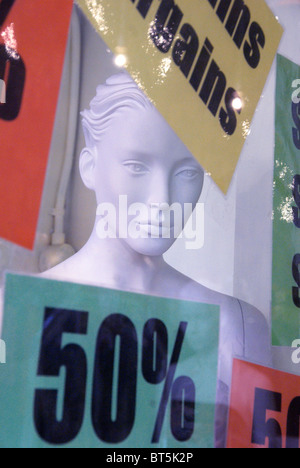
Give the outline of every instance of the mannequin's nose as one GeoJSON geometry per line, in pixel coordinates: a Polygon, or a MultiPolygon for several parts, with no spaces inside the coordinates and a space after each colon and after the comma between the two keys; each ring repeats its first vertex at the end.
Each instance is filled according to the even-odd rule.
{"type": "Polygon", "coordinates": [[[163,210],[169,209],[170,201],[170,187],[169,178],[164,174],[158,174],[153,177],[149,190],[148,202],[148,206],[161,205],[163,210]]]}
{"type": "Polygon", "coordinates": [[[171,201],[170,190],[170,181],[168,175],[163,171],[161,171],[156,173],[152,180],[151,186],[149,188],[149,192],[148,205],[151,215],[151,219],[152,221],[161,225],[164,225],[165,223],[170,224],[170,205],[171,201]]]}
{"type": "Polygon", "coordinates": [[[152,203],[150,208],[151,210],[151,220],[153,220],[160,224],[163,224],[167,222],[169,223],[170,221],[170,207],[169,203],[164,202],[162,203],[152,203]]]}

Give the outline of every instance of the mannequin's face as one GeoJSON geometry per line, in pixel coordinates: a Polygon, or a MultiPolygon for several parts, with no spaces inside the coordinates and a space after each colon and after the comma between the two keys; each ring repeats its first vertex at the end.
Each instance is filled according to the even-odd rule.
{"type": "MultiPolygon", "coordinates": [[[[180,227],[175,225],[178,221],[169,217],[161,210],[154,211],[157,204],[167,207],[176,203],[180,205],[184,214],[184,204],[191,204],[194,208],[200,197],[203,185],[204,173],[199,164],[164,120],[155,109],[137,109],[123,109],[113,117],[111,124],[102,141],[97,146],[97,158],[94,170],[94,186],[98,204],[109,203],[115,206],[118,220],[120,214],[119,209],[120,196],[127,197],[128,206],[138,203],[147,207],[147,211],[143,211],[139,218],[137,229],[143,233],[143,237],[135,238],[129,236],[123,240],[133,250],[143,255],[152,256],[159,256],[165,253],[172,245],[181,231],[180,227]],[[166,239],[166,230],[162,236],[165,220],[169,229],[166,239]]],[[[135,216],[131,214],[128,218],[128,226],[135,216]]],[[[184,227],[184,220],[180,219],[181,227],[184,227]]]]}

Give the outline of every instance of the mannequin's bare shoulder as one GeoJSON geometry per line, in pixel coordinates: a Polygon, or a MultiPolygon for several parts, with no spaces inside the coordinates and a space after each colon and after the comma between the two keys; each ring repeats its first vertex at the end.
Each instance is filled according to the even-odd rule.
{"type": "Polygon", "coordinates": [[[264,316],[257,308],[243,301],[228,295],[216,291],[206,287],[190,278],[171,268],[170,274],[173,278],[174,286],[176,283],[176,290],[178,291],[179,299],[194,301],[218,305],[224,309],[233,309],[239,308],[249,323],[256,323],[260,322],[260,324],[266,323],[264,316]]]}
{"type": "Polygon", "coordinates": [[[231,333],[235,331],[237,336],[243,336],[243,341],[244,357],[249,358],[259,363],[270,365],[270,329],[264,315],[255,307],[239,299],[217,292],[202,285],[174,270],[171,274],[177,284],[177,295],[178,299],[200,302],[220,306],[220,310],[222,315],[222,321],[226,329],[230,330],[231,333]]]}
{"type": "MultiPolygon", "coordinates": [[[[178,299],[187,300],[223,306],[228,305],[229,307],[231,302],[237,302],[237,300],[231,297],[208,288],[188,277],[176,270],[169,266],[168,265],[165,278],[168,278],[167,282],[170,282],[173,286],[172,288],[178,299]]],[[[164,282],[161,277],[160,281],[164,282]]]]}
{"type": "Polygon", "coordinates": [[[80,262],[76,254],[65,261],[50,269],[40,274],[40,277],[51,280],[71,282],[85,284],[90,284],[90,278],[88,278],[84,267],[80,262]]]}

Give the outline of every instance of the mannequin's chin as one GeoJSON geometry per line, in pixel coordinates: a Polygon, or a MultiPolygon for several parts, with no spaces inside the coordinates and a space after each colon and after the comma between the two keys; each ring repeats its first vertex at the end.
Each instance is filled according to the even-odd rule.
{"type": "Polygon", "coordinates": [[[171,248],[174,243],[176,239],[167,239],[159,238],[155,239],[151,238],[145,239],[126,239],[126,243],[129,248],[135,252],[141,255],[151,257],[158,257],[163,255],[171,248]]]}

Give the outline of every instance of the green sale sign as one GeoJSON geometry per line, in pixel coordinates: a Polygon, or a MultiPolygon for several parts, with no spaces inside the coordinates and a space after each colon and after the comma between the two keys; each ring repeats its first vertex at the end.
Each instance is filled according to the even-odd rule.
{"type": "Polygon", "coordinates": [[[172,448],[214,447],[214,420],[217,380],[219,325],[219,307],[210,305],[166,299],[88,286],[8,274],[6,281],[3,339],[6,345],[6,363],[0,366],[0,447],[15,448],[21,447],[38,448],[54,447],[145,448],[159,447],[172,448]]]}
{"type": "Polygon", "coordinates": [[[295,340],[300,338],[300,206],[300,67],[282,56],[278,54],[277,63],[276,118],[275,170],[274,175],[274,213],[273,236],[273,291],[272,324],[273,346],[291,346],[295,340]]]}

